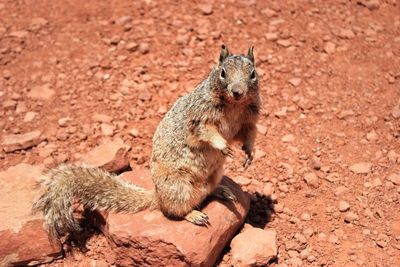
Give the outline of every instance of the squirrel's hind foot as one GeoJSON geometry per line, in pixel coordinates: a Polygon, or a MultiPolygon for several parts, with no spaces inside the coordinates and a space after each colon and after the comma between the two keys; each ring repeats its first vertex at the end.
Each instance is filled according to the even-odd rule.
{"type": "Polygon", "coordinates": [[[230,187],[228,187],[224,185],[219,185],[214,191],[211,195],[219,199],[228,201],[232,201],[236,202],[237,200],[236,196],[235,196],[229,188],[230,187]]]}
{"type": "Polygon", "coordinates": [[[184,219],[196,225],[205,226],[209,224],[209,217],[204,213],[196,210],[192,210],[191,212],[184,217],[184,219]]]}

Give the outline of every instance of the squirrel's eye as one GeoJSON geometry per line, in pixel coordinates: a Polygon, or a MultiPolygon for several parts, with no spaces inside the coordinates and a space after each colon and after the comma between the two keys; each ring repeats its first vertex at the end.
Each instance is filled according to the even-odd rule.
{"type": "Polygon", "coordinates": [[[222,69],[220,75],[220,79],[222,80],[226,79],[226,73],[224,69],[222,69]]]}
{"type": "Polygon", "coordinates": [[[254,70],[251,72],[250,79],[255,80],[256,78],[256,73],[254,70]]]}

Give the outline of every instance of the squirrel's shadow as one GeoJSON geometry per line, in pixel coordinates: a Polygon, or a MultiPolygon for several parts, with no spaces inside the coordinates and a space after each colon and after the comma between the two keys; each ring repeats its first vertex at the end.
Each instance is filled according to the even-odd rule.
{"type": "Polygon", "coordinates": [[[272,216],[275,212],[274,207],[274,202],[271,197],[260,194],[257,192],[251,195],[251,202],[249,211],[245,222],[253,226],[254,227],[264,229],[271,220],[272,216]]]}

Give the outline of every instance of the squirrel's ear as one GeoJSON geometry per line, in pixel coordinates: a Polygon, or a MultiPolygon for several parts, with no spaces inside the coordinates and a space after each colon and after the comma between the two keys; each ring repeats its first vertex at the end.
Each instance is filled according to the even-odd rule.
{"type": "Polygon", "coordinates": [[[254,64],[254,53],[253,55],[254,46],[251,46],[248,51],[248,56],[247,56],[254,64]]]}
{"type": "Polygon", "coordinates": [[[221,64],[229,55],[230,54],[228,49],[226,45],[225,47],[224,43],[221,47],[221,50],[219,58],[219,64],[221,64]]]}

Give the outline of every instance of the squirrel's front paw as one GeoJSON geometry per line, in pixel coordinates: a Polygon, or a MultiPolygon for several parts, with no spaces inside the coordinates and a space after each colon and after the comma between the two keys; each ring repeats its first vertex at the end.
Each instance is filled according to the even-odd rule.
{"type": "Polygon", "coordinates": [[[252,162],[254,157],[254,153],[253,150],[245,146],[244,147],[243,145],[242,150],[244,150],[245,154],[245,159],[243,165],[244,169],[247,170],[247,169],[250,165],[252,162]]]}
{"type": "Polygon", "coordinates": [[[228,156],[232,158],[233,158],[234,154],[233,155],[233,150],[227,145],[226,147],[221,150],[222,154],[226,155],[224,156],[228,156]]]}
{"type": "Polygon", "coordinates": [[[209,218],[206,214],[196,210],[192,210],[189,214],[186,215],[184,219],[196,225],[204,226],[205,225],[209,224],[209,218]]]}

